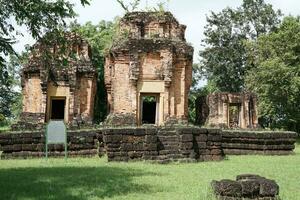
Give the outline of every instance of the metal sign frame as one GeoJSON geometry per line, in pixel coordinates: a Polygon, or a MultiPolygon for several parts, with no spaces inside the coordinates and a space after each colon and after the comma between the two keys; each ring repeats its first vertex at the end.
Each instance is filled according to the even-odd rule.
{"type": "Polygon", "coordinates": [[[47,123],[46,127],[45,138],[46,139],[45,144],[45,152],[46,150],[45,155],[47,161],[48,158],[48,144],[58,144],[63,144],[65,148],[65,159],[67,159],[67,131],[66,126],[63,120],[51,120],[47,123]],[[52,121],[62,121],[64,125],[65,137],[65,141],[63,142],[51,142],[49,143],[48,138],[48,127],[51,122],[52,121]]]}

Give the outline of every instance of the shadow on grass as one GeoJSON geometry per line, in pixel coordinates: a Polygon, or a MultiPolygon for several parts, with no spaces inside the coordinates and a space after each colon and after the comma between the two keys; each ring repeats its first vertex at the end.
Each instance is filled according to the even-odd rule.
{"type": "Polygon", "coordinates": [[[0,169],[0,199],[50,199],[83,200],[93,198],[101,198],[119,196],[125,195],[131,193],[149,193],[160,190],[149,185],[143,184],[138,184],[133,182],[134,177],[154,175],[151,173],[146,173],[142,171],[103,166],[101,167],[68,167],[34,168],[10,169],[0,169]]]}
{"type": "Polygon", "coordinates": [[[299,145],[300,145],[300,136],[298,136],[296,140],[296,144],[299,145]]]}

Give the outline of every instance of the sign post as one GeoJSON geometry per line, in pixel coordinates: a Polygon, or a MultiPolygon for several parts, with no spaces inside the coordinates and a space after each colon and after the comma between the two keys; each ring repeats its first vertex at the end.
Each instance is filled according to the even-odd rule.
{"type": "Polygon", "coordinates": [[[46,131],[46,142],[45,151],[46,159],[48,159],[48,144],[62,144],[64,145],[65,153],[65,159],[67,159],[67,134],[66,127],[63,121],[61,120],[49,120],[51,121],[47,124],[46,131]]]}

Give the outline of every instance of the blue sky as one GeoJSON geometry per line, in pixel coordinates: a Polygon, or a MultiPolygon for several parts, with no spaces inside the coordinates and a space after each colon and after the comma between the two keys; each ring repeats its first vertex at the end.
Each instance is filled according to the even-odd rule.
{"type": "MultiPolygon", "coordinates": [[[[203,33],[206,22],[206,16],[209,15],[210,11],[218,12],[227,7],[236,7],[242,4],[242,0],[171,0],[167,6],[167,9],[171,11],[180,23],[187,25],[186,36],[187,41],[192,44],[195,50],[194,62],[199,62],[198,53],[201,48],[201,40],[204,38],[203,33]]],[[[80,23],[84,23],[90,21],[95,24],[102,20],[113,20],[117,16],[122,16],[125,12],[115,0],[92,0],[91,4],[90,6],[82,7],[79,0],[69,0],[76,5],[75,10],[78,14],[77,21],[80,23]]],[[[275,9],[281,9],[285,15],[300,15],[300,0],[264,0],[268,3],[272,4],[275,9]]],[[[19,53],[24,49],[24,45],[27,44],[33,45],[34,41],[26,32],[25,27],[22,32],[25,33],[24,37],[18,38],[19,42],[14,46],[19,53]]],[[[146,1],[150,7],[151,6],[156,5],[159,0],[142,0],[143,4],[140,6],[145,7],[146,1]]]]}

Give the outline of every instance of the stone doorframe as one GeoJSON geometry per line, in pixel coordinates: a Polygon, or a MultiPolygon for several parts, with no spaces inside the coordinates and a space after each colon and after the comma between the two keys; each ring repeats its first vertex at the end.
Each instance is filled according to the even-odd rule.
{"type": "Polygon", "coordinates": [[[159,125],[160,119],[160,93],[140,93],[139,96],[139,109],[138,113],[139,111],[138,125],[142,125],[143,123],[142,124],[143,108],[143,97],[150,96],[151,96],[155,97],[156,101],[156,106],[155,121],[155,125],[159,125]]]}
{"type": "Polygon", "coordinates": [[[51,119],[52,109],[52,100],[63,100],[65,101],[64,110],[64,120],[66,123],[67,119],[67,112],[68,114],[67,110],[68,108],[67,104],[67,100],[66,96],[50,96],[48,100],[49,101],[48,106],[49,104],[49,108],[47,110],[47,122],[51,119]]]}
{"type": "Polygon", "coordinates": [[[158,81],[151,80],[147,81],[144,81],[138,82],[137,87],[137,93],[136,106],[136,114],[137,124],[138,126],[142,125],[141,105],[141,101],[142,97],[140,96],[148,96],[150,95],[157,96],[158,101],[156,102],[158,103],[156,108],[158,109],[157,116],[158,114],[158,120],[156,121],[156,125],[163,125],[164,123],[164,108],[165,104],[164,106],[165,93],[165,85],[164,81],[158,81]]]}
{"type": "Polygon", "coordinates": [[[231,128],[240,128],[242,124],[242,114],[243,108],[241,103],[228,103],[227,108],[227,126],[231,128]],[[232,116],[230,114],[230,108],[232,107],[236,107],[238,110],[238,122],[237,127],[230,127],[230,119],[232,116]]]}

